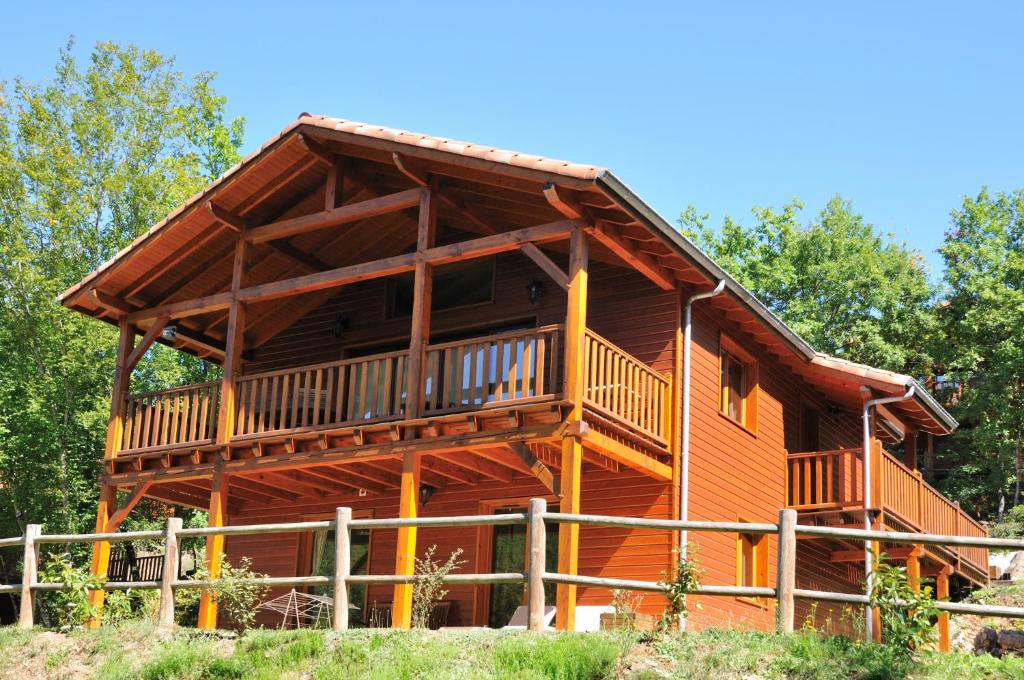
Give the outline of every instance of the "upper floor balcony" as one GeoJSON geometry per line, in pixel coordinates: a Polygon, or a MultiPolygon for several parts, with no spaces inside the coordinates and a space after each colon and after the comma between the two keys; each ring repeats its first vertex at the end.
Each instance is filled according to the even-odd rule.
{"type": "MultiPolygon", "coordinates": [[[[884,530],[918,532],[934,534],[983,537],[987,535],[986,529],[962,509],[926,482],[919,471],[911,469],[887,452],[877,442],[871,455],[872,499],[868,504],[864,502],[863,454],[861,447],[831,451],[793,453],[788,456],[787,471],[787,505],[801,512],[801,521],[826,521],[863,523],[865,507],[875,513],[876,521],[884,530]]],[[[938,552],[943,563],[954,565],[957,571],[970,580],[982,584],[988,583],[988,550],[983,548],[949,546],[929,548],[938,552]]]]}
{"type": "MultiPolygon", "coordinates": [[[[220,381],[127,395],[121,405],[124,424],[118,454],[110,464],[115,470],[169,467],[175,459],[226,445],[233,449],[272,447],[296,448],[295,443],[345,434],[344,441],[354,446],[372,441],[374,437],[400,439],[399,428],[417,427],[439,433],[485,433],[480,421],[497,421],[506,427],[562,418],[564,390],[564,326],[550,325],[426,345],[422,417],[412,421],[406,418],[410,383],[408,349],[239,376],[235,382],[236,413],[230,440],[217,445],[221,385],[220,381]]],[[[668,454],[672,380],[587,328],[584,334],[584,418],[655,459],[668,454]]]]}

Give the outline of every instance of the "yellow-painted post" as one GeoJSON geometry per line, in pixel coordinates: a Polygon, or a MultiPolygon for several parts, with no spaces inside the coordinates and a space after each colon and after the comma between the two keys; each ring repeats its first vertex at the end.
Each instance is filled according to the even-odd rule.
{"type": "MultiPolygon", "coordinates": [[[[101,485],[95,528],[95,533],[106,533],[109,520],[116,507],[116,487],[109,485],[101,485]]],[[[111,545],[109,541],[98,541],[93,544],[92,559],[90,573],[94,576],[102,576],[108,573],[110,559],[111,545]]],[[[99,628],[102,618],[102,608],[104,600],[104,590],[94,590],[89,593],[88,600],[95,613],[88,623],[89,628],[99,628]]]]}
{"type": "MultiPolygon", "coordinates": [[[[228,479],[219,468],[214,474],[212,481],[208,519],[208,527],[222,527],[227,525],[227,511],[228,479]]],[[[216,579],[220,576],[224,551],[225,536],[221,535],[207,536],[206,545],[206,567],[210,579],[216,579]]],[[[215,594],[211,591],[204,589],[201,594],[197,628],[211,630],[216,628],[217,618],[217,603],[215,594]]]]}
{"type": "MultiPolygon", "coordinates": [[[[584,231],[578,228],[573,231],[570,242],[570,282],[565,329],[565,399],[571,402],[570,423],[577,425],[582,423],[582,404],[585,385],[585,338],[588,277],[588,245],[584,231]]],[[[561,498],[560,511],[564,513],[579,513],[583,445],[579,427],[574,427],[571,434],[563,438],[560,490],[561,498]]],[[[559,526],[558,572],[576,576],[578,569],[579,525],[562,522],[559,526]]],[[[558,584],[556,592],[556,629],[571,632],[575,627],[576,585],[558,584]]]]}
{"type": "MultiPolygon", "coordinates": [[[[418,495],[420,484],[420,465],[419,454],[408,450],[404,455],[400,483],[400,499],[399,518],[416,518],[418,513],[418,495]]],[[[416,538],[417,531],[415,527],[403,527],[398,530],[396,551],[395,574],[402,576],[413,575],[415,566],[416,538]]],[[[413,586],[409,584],[399,584],[394,587],[392,610],[392,627],[397,628],[410,628],[412,619],[412,598],[413,586]]]]}
{"type": "MultiPolygon", "coordinates": [[[[950,652],[950,616],[949,612],[940,612],[938,616],[937,626],[938,630],[938,646],[940,652],[950,652]]],[[[949,594],[949,578],[951,567],[945,567],[936,575],[936,591],[935,595],[937,600],[948,600],[949,594]]]]}

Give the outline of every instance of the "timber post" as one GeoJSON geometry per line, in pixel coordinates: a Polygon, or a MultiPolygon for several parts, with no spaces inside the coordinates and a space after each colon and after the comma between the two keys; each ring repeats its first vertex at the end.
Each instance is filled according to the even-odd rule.
{"type": "MultiPolygon", "coordinates": [[[[938,647],[940,652],[950,652],[950,612],[940,611],[937,618],[938,640],[938,647]]],[[[950,567],[947,566],[940,570],[936,577],[936,599],[941,601],[949,599],[949,577],[950,567]]]]}
{"type": "MultiPolygon", "coordinates": [[[[95,526],[95,533],[106,533],[110,519],[116,505],[116,487],[109,485],[102,485],[98,502],[97,515],[95,526]]],[[[105,576],[109,568],[111,545],[109,541],[98,541],[93,544],[90,572],[93,577],[105,576]]],[[[89,591],[88,598],[89,604],[95,613],[87,624],[89,628],[96,628],[100,626],[104,596],[104,591],[99,589],[89,591]]]]}
{"type": "MultiPolygon", "coordinates": [[[[583,446],[580,431],[582,425],[585,359],[585,340],[588,278],[588,249],[587,236],[582,228],[576,227],[570,237],[570,281],[565,328],[565,399],[571,403],[570,424],[576,426],[574,431],[563,438],[560,489],[560,511],[564,513],[579,513],[583,446]]],[[[579,524],[562,522],[559,527],[558,572],[565,575],[576,576],[578,571],[579,524]]],[[[572,631],[575,627],[576,584],[558,583],[556,594],[556,627],[563,631],[572,631]]]]}
{"type": "Polygon", "coordinates": [[[172,628],[174,624],[174,598],[173,583],[177,580],[179,568],[180,552],[177,534],[182,527],[182,519],[178,517],[169,517],[167,521],[164,534],[164,554],[161,577],[158,617],[158,626],[162,628],[172,628]]]}
{"type": "Polygon", "coordinates": [[[797,545],[795,529],[797,522],[797,511],[790,509],[784,509],[779,511],[778,528],[779,526],[778,541],[776,587],[777,608],[776,615],[777,631],[781,633],[790,633],[794,631],[795,606],[794,595],[796,576],[796,551],[797,545]]]}
{"type": "MultiPolygon", "coordinates": [[[[426,260],[425,252],[435,245],[437,206],[433,189],[425,187],[420,190],[416,261],[414,272],[414,292],[410,340],[408,388],[406,406],[406,420],[420,418],[425,410],[427,365],[426,348],[430,334],[433,276],[433,266],[426,260]]],[[[403,454],[400,488],[399,518],[414,518],[418,516],[418,500],[420,484],[420,457],[414,449],[403,454]]],[[[414,575],[417,531],[416,527],[403,527],[398,530],[396,550],[395,574],[399,576],[414,575]]],[[[392,605],[392,626],[396,628],[409,628],[412,621],[412,584],[395,584],[392,605]]],[[[413,431],[407,431],[406,436],[413,436],[413,431]]]]}
{"type": "MultiPolygon", "coordinates": [[[[219,466],[213,476],[208,517],[208,527],[222,527],[227,525],[227,505],[228,479],[219,466]]],[[[225,537],[222,533],[207,536],[205,561],[209,580],[219,579],[223,561],[225,537]]],[[[217,601],[215,592],[207,587],[201,591],[197,628],[207,630],[215,629],[217,621],[217,601]]]]}
{"type": "Polygon", "coordinates": [[[351,543],[350,524],[352,516],[352,508],[342,507],[336,509],[335,524],[335,569],[333,579],[333,596],[334,608],[332,614],[332,630],[337,631],[347,630],[349,626],[349,604],[347,580],[351,571],[351,543]]]}
{"type": "Polygon", "coordinates": [[[22,629],[29,629],[33,628],[34,604],[34,599],[32,588],[36,585],[38,578],[38,554],[36,540],[41,535],[41,525],[35,524],[30,524],[25,527],[23,558],[23,568],[18,627],[22,629]]]}
{"type": "Polygon", "coordinates": [[[528,630],[535,632],[543,632],[544,628],[545,608],[544,575],[546,559],[546,529],[544,521],[544,515],[547,511],[547,499],[532,498],[529,502],[528,512],[529,554],[527,581],[528,630]]]}

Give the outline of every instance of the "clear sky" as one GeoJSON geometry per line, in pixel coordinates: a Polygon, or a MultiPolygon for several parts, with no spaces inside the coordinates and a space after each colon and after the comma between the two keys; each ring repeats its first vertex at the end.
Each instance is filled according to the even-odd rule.
{"type": "Polygon", "coordinates": [[[747,221],[751,205],[779,205],[797,196],[815,213],[833,193],[842,193],[873,223],[922,251],[934,267],[950,209],[985,184],[996,191],[1024,187],[1024,2],[1000,2],[627,2],[329,2],[34,2],[8,3],[0,27],[0,79],[49,77],[59,48],[72,33],[83,56],[97,39],[131,43],[176,55],[182,71],[215,70],[217,89],[228,97],[231,114],[247,117],[247,152],[305,111],[381,124],[609,167],[670,220],[691,202],[719,223],[725,213],[747,221]]]}

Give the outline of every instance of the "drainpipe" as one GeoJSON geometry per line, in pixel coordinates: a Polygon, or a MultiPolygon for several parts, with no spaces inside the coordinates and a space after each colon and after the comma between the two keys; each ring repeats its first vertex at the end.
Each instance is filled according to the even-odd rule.
{"type": "MultiPolygon", "coordinates": [[[[915,385],[910,385],[904,395],[878,398],[866,400],[863,405],[863,457],[862,465],[864,481],[864,504],[865,508],[864,519],[866,530],[872,530],[872,521],[871,512],[869,508],[872,497],[871,455],[871,410],[874,406],[907,400],[915,394],[915,385]]],[[[873,554],[870,541],[865,540],[865,561],[866,589],[869,596],[873,588],[873,554]]],[[[870,641],[874,635],[873,607],[867,606],[866,611],[866,639],[870,641]]],[[[865,386],[861,390],[869,390],[865,386]]]]}
{"type": "MultiPolygon", "coordinates": [[[[687,299],[685,306],[683,356],[682,421],[681,480],[679,516],[681,521],[688,521],[689,475],[690,407],[691,346],[692,328],[692,306],[694,302],[716,296],[724,290],[725,280],[721,279],[713,290],[694,294],[687,299]]],[[[684,530],[679,533],[679,559],[686,559],[688,532],[684,530]]]]}

